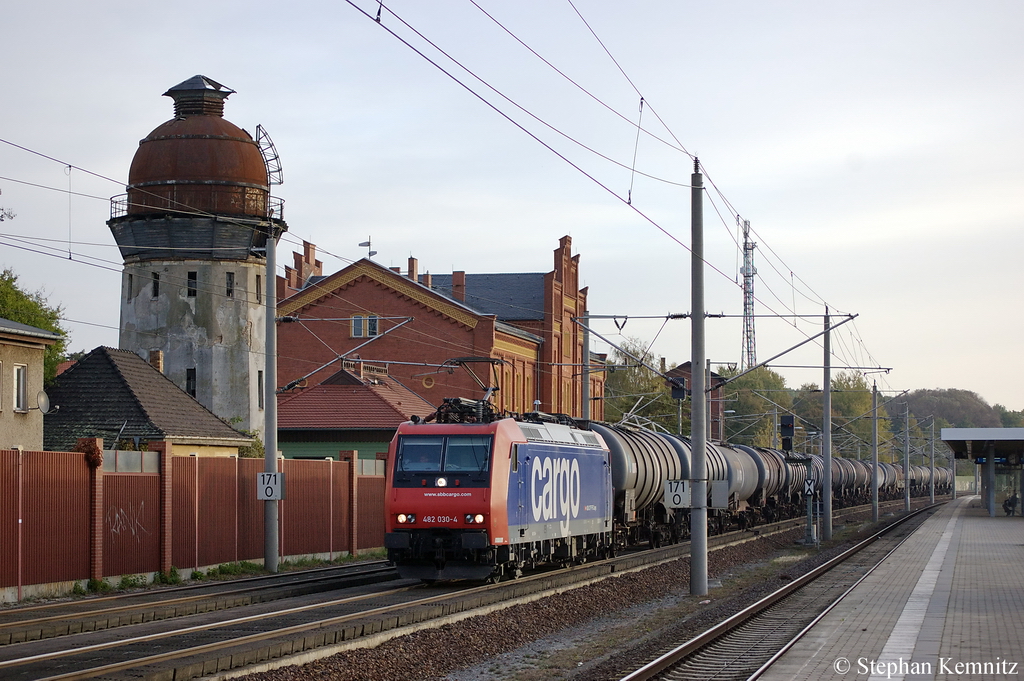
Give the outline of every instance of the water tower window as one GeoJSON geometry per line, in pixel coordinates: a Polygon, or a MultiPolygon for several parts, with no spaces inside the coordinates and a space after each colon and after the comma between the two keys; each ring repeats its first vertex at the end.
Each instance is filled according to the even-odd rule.
{"type": "Polygon", "coordinates": [[[186,380],[185,391],[194,398],[196,397],[196,368],[188,368],[186,371],[186,380]]]}
{"type": "Polygon", "coordinates": [[[256,294],[255,296],[257,304],[262,302],[262,276],[258,274],[256,276],[256,286],[255,288],[256,294]]]}
{"type": "Polygon", "coordinates": [[[197,271],[189,271],[187,274],[187,297],[196,297],[197,293],[197,271]]]}
{"type": "Polygon", "coordinates": [[[152,272],[152,298],[158,298],[159,294],[160,276],[158,272],[152,272]]]}
{"type": "Polygon", "coordinates": [[[131,300],[133,289],[133,275],[129,273],[127,276],[126,297],[126,302],[131,302],[131,300]]]}
{"type": "Polygon", "coordinates": [[[264,372],[260,369],[257,373],[257,390],[258,408],[262,410],[265,406],[265,397],[264,372]]]}
{"type": "Polygon", "coordinates": [[[226,272],[226,296],[232,299],[234,292],[234,287],[235,283],[234,278],[234,272],[226,272]]]}

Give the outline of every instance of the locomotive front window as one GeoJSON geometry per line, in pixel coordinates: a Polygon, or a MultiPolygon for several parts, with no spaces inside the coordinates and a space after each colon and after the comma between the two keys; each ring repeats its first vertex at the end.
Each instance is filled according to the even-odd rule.
{"type": "Polygon", "coordinates": [[[448,440],[445,455],[445,472],[486,472],[488,468],[489,458],[492,440],[490,436],[450,436],[448,440]]]}
{"type": "Polygon", "coordinates": [[[444,437],[410,437],[402,437],[399,465],[401,471],[418,472],[440,472],[442,455],[444,448],[444,437]]]}

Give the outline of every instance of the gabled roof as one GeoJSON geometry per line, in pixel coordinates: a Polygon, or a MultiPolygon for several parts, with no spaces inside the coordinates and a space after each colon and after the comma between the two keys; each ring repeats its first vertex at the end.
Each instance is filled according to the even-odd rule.
{"type": "Polygon", "coordinates": [[[394,429],[414,415],[425,416],[433,412],[435,407],[391,378],[384,382],[367,384],[335,383],[324,383],[289,394],[279,395],[278,408],[278,430],[367,430],[394,429]]]}
{"type": "Polygon", "coordinates": [[[366,259],[362,259],[315,283],[280,301],[278,305],[278,316],[290,316],[306,306],[312,305],[350,284],[361,277],[365,277],[397,292],[470,328],[475,328],[478,322],[480,313],[459,301],[447,297],[421,284],[366,259]]]}
{"type": "Polygon", "coordinates": [[[54,385],[48,391],[51,404],[60,409],[44,417],[44,446],[51,451],[69,451],[79,437],[102,437],[111,443],[120,431],[122,438],[138,437],[144,440],[168,440],[180,443],[237,446],[249,444],[252,440],[229,426],[140,357],[133,352],[99,346],[55,379],[54,385]]]}
{"type": "MultiPolygon", "coordinates": [[[[465,304],[483,314],[496,315],[499,320],[513,321],[540,320],[544,317],[544,273],[495,273],[493,274],[466,274],[465,304]]],[[[448,274],[431,275],[432,288],[452,299],[452,275],[448,274]]]]}

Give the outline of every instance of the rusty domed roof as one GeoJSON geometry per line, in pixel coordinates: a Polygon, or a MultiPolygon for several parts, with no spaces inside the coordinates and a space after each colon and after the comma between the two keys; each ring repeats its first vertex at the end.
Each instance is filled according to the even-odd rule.
{"type": "Polygon", "coordinates": [[[141,141],[130,168],[128,183],[129,214],[166,213],[218,214],[262,216],[266,214],[269,185],[267,166],[259,147],[249,134],[222,117],[224,101],[233,91],[204,76],[196,76],[169,89],[165,94],[175,99],[175,118],[160,125],[141,141]]]}

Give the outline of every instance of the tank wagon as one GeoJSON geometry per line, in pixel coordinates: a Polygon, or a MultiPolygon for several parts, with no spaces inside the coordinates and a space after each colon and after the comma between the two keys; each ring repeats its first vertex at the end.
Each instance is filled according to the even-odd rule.
{"type": "MultiPolygon", "coordinates": [[[[449,397],[433,415],[401,424],[390,446],[386,478],[385,517],[387,554],[403,577],[425,580],[513,578],[542,564],[566,565],[604,558],[627,546],[671,544],[689,537],[689,512],[664,506],[664,481],[690,478],[691,442],[684,438],[634,427],[594,422],[576,422],[562,415],[497,413],[488,401],[449,397]]],[[[721,532],[800,515],[805,512],[804,483],[809,466],[787,462],[783,453],[772,449],[709,442],[706,446],[706,472],[709,482],[727,482],[728,507],[708,510],[709,532],[721,532]]],[[[870,501],[871,467],[861,461],[832,457],[833,502],[837,507],[870,501]]],[[[880,463],[878,474],[880,499],[901,497],[902,468],[880,463]]],[[[931,469],[919,466],[911,468],[911,493],[928,493],[931,469]]],[[[820,494],[824,468],[821,456],[808,458],[816,496],[820,494]]],[[[948,469],[936,469],[936,492],[947,493],[953,477],[948,469]]]]}

